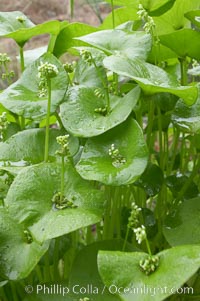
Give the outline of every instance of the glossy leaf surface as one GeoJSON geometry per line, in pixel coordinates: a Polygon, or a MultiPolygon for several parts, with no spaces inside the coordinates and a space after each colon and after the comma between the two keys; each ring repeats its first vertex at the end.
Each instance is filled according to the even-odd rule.
{"type": "Polygon", "coordinates": [[[128,77],[134,79],[138,83],[145,93],[151,95],[155,93],[164,92],[168,92],[180,97],[188,104],[194,103],[197,97],[198,92],[196,87],[192,86],[181,86],[175,76],[170,75],[162,69],[156,66],[142,61],[138,59],[134,59],[130,60],[122,56],[116,56],[111,56],[104,59],[104,63],[105,67],[114,72],[120,75],[128,77]]]}
{"type": "Polygon", "coordinates": [[[47,106],[47,96],[40,98],[38,94],[39,90],[38,65],[39,66],[41,62],[45,63],[46,62],[56,65],[58,69],[59,73],[56,77],[51,80],[51,99],[52,97],[51,106],[51,113],[55,112],[58,106],[62,101],[66,91],[68,84],[68,79],[65,71],[61,63],[51,54],[47,53],[42,56],[26,69],[19,80],[11,85],[5,90],[0,95],[0,103],[7,109],[11,111],[11,112],[29,119],[40,120],[46,116],[47,106]]]}
{"type": "Polygon", "coordinates": [[[105,115],[105,116],[95,111],[95,109],[101,108],[105,108],[107,104],[105,97],[100,98],[96,96],[93,88],[83,87],[78,87],[70,89],[70,90],[67,96],[67,101],[61,105],[60,109],[61,111],[61,119],[65,128],[70,132],[77,136],[84,137],[90,137],[99,135],[105,132],[121,123],[127,119],[138,100],[140,95],[140,91],[139,86],[129,92],[128,94],[123,97],[119,97],[114,95],[110,95],[110,100],[111,112],[105,115]]]}
{"type": "Polygon", "coordinates": [[[88,180],[96,180],[108,185],[120,185],[132,183],[141,175],[145,168],[147,163],[147,155],[148,157],[147,149],[141,129],[135,120],[129,119],[129,120],[109,131],[97,137],[88,139],[84,147],[80,160],[76,166],[76,168],[82,177],[88,180]],[[119,165],[113,160],[109,154],[109,150],[114,143],[115,148],[119,150],[119,154],[124,158],[125,163],[119,165]]]}
{"type": "Polygon", "coordinates": [[[46,240],[57,237],[97,222],[101,219],[101,210],[103,201],[102,193],[91,188],[89,183],[83,180],[70,165],[66,163],[64,195],[78,207],[72,208],[56,209],[52,200],[56,193],[60,191],[61,166],[54,163],[42,163],[37,165],[28,167],[18,174],[11,186],[6,199],[6,203],[10,213],[17,222],[26,224],[29,228],[34,238],[41,243],[46,240]]]}
{"type": "Polygon", "coordinates": [[[147,253],[137,252],[132,253],[118,252],[100,251],[98,257],[98,265],[100,274],[106,286],[110,288],[113,292],[115,288],[113,285],[122,288],[120,296],[122,301],[133,301],[148,301],[152,300],[159,301],[163,300],[173,292],[180,287],[197,271],[200,266],[200,246],[187,245],[165,250],[156,255],[159,255],[160,261],[159,266],[155,272],[148,276],[139,268],[139,261],[147,257],[147,253]],[[150,289],[144,293],[144,286],[150,289]],[[159,288],[163,288],[163,284],[168,289],[162,290],[159,288]]]}

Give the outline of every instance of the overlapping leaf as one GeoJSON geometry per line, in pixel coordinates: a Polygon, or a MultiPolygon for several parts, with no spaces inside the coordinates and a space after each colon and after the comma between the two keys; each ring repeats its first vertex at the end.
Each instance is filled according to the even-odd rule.
{"type": "Polygon", "coordinates": [[[164,92],[168,92],[180,97],[185,101],[185,103],[190,105],[194,103],[197,99],[198,91],[195,86],[181,86],[175,77],[169,74],[162,69],[154,65],[144,62],[137,58],[131,60],[122,56],[117,55],[104,58],[104,63],[105,67],[114,72],[121,75],[134,79],[147,94],[151,95],[155,93],[164,92]]]}
{"type": "MultiPolygon", "coordinates": [[[[10,161],[14,162],[21,161],[27,161],[33,163],[38,163],[43,161],[44,157],[45,133],[45,129],[31,129],[19,132],[11,137],[6,141],[0,143],[0,161],[10,161]]],[[[50,129],[50,133],[49,156],[51,157],[55,157],[55,153],[58,148],[59,150],[59,146],[56,141],[56,137],[64,134],[63,132],[56,129],[50,129]]],[[[69,143],[70,154],[73,156],[78,150],[78,139],[74,138],[75,137],[70,136],[69,143]]]]}
{"type": "Polygon", "coordinates": [[[151,35],[145,33],[140,31],[136,32],[116,29],[114,30],[104,30],[96,32],[77,38],[77,39],[87,43],[103,51],[108,55],[116,54],[123,54],[130,58],[138,57],[142,59],[146,59],[151,49],[151,35]]]}
{"type": "Polygon", "coordinates": [[[88,180],[96,180],[109,185],[120,185],[132,183],[142,174],[147,164],[147,149],[141,129],[135,120],[129,119],[129,120],[109,131],[97,137],[91,138],[85,144],[81,158],[76,167],[76,168],[82,177],[88,180]],[[118,166],[115,164],[115,160],[108,154],[112,144],[117,148],[120,154],[126,162],[118,166]]]}
{"type": "Polygon", "coordinates": [[[189,245],[187,246],[180,246],[165,250],[158,254],[160,261],[159,266],[155,272],[148,276],[142,271],[139,265],[139,262],[147,257],[147,254],[141,252],[127,253],[124,252],[100,251],[98,257],[98,263],[99,271],[103,281],[110,290],[114,292],[115,291],[115,287],[120,288],[120,296],[122,301],[152,301],[150,300],[158,301],[165,300],[170,295],[176,292],[176,290],[182,286],[200,267],[200,246],[189,245]],[[149,289],[144,291],[144,286],[149,289]]]}
{"type": "Polygon", "coordinates": [[[50,21],[40,24],[36,25],[29,20],[22,12],[16,11],[12,11],[14,12],[0,12],[0,36],[2,37],[6,37],[14,39],[21,47],[31,38],[34,36],[47,33],[52,34],[58,34],[60,30],[60,22],[58,21],[50,21]]]}
{"type": "Polygon", "coordinates": [[[16,114],[24,117],[30,119],[40,120],[46,116],[47,106],[47,96],[40,98],[38,97],[39,88],[38,67],[42,61],[44,63],[47,62],[56,65],[59,71],[59,73],[56,77],[51,80],[51,90],[52,98],[51,109],[51,113],[55,112],[58,106],[62,101],[64,97],[68,84],[68,79],[65,71],[62,65],[53,55],[47,53],[42,56],[26,69],[19,80],[11,85],[5,90],[0,94],[0,103],[7,109],[12,112],[16,114]]]}
{"type": "Polygon", "coordinates": [[[185,201],[177,208],[175,212],[172,213],[166,218],[165,223],[163,228],[163,232],[168,242],[173,246],[177,245],[196,244],[200,244],[199,228],[200,226],[200,214],[199,216],[200,208],[200,198],[199,197],[191,199],[185,201]]]}
{"type": "Polygon", "coordinates": [[[128,94],[123,97],[119,97],[114,95],[110,95],[110,100],[111,112],[104,116],[94,110],[100,108],[104,108],[107,104],[105,97],[100,98],[96,96],[93,88],[83,87],[75,87],[70,90],[67,97],[67,101],[61,105],[60,109],[61,113],[61,119],[65,128],[70,132],[77,136],[85,137],[89,137],[96,136],[105,132],[126,120],[129,115],[136,104],[138,100],[140,95],[140,91],[139,86],[129,92],[128,94]]]}
{"type": "Polygon", "coordinates": [[[66,163],[65,178],[65,185],[64,194],[67,199],[75,204],[78,208],[55,209],[55,205],[52,200],[56,193],[60,191],[61,166],[54,163],[43,163],[28,167],[18,174],[11,186],[5,201],[10,213],[17,222],[22,223],[28,226],[34,238],[41,243],[46,240],[60,236],[97,222],[101,219],[101,212],[103,201],[102,193],[91,188],[90,184],[83,180],[70,165],[66,163]]]}
{"type": "Polygon", "coordinates": [[[0,277],[6,279],[14,280],[21,279],[27,277],[43,255],[48,249],[49,243],[45,242],[43,245],[39,244],[34,240],[32,242],[28,242],[24,232],[25,228],[21,225],[15,223],[17,222],[11,218],[5,209],[1,209],[0,212],[0,277]]]}

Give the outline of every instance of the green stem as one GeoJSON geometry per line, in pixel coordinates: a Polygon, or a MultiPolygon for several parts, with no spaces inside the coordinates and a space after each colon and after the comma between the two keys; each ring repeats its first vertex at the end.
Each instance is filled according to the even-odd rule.
{"type": "Polygon", "coordinates": [[[24,54],[23,47],[19,47],[20,55],[20,60],[21,72],[22,74],[25,68],[24,58],[24,54]]]}
{"type": "Polygon", "coordinates": [[[49,132],[50,116],[51,100],[51,80],[49,79],[47,80],[48,94],[48,100],[47,109],[46,122],[46,126],[45,143],[45,148],[44,161],[47,162],[48,162],[49,156],[49,132]]]}
{"type": "Polygon", "coordinates": [[[180,130],[178,129],[177,128],[175,132],[174,130],[174,139],[172,147],[172,155],[171,164],[168,164],[169,168],[168,167],[167,175],[171,174],[171,173],[173,169],[176,156],[177,152],[178,145],[179,141],[180,130]]]}
{"type": "Polygon", "coordinates": [[[10,284],[12,293],[12,300],[14,301],[18,301],[18,298],[15,286],[15,285],[11,280],[10,284]]]}
{"type": "Polygon", "coordinates": [[[124,242],[123,246],[122,251],[125,251],[125,249],[127,242],[130,229],[127,225],[127,228],[124,242]]]}
{"type": "Polygon", "coordinates": [[[61,185],[60,198],[60,202],[62,202],[64,197],[64,180],[65,166],[65,162],[64,158],[65,159],[63,155],[61,158],[61,185]]]}
{"type": "Polygon", "coordinates": [[[153,126],[154,110],[154,102],[155,101],[151,100],[149,102],[149,109],[148,120],[147,135],[147,144],[150,150],[151,150],[151,142],[152,132],[153,126]]]}
{"type": "Polygon", "coordinates": [[[145,240],[147,249],[150,256],[152,256],[151,248],[150,247],[148,239],[146,238],[145,240]]]}
{"type": "Polygon", "coordinates": [[[59,281],[60,277],[59,268],[58,266],[59,262],[59,249],[60,241],[59,237],[55,239],[54,254],[53,272],[53,275],[54,281],[59,281]]]}
{"type": "Polygon", "coordinates": [[[181,73],[181,84],[182,86],[186,86],[188,84],[187,69],[187,63],[186,58],[180,58],[179,61],[180,61],[181,73]]]}
{"type": "Polygon", "coordinates": [[[112,21],[113,29],[115,29],[115,19],[114,6],[114,0],[111,0],[112,14],[112,21]]]}

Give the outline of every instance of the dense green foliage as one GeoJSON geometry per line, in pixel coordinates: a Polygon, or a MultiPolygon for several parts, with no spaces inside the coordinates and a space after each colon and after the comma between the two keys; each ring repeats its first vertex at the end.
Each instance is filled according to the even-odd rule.
{"type": "Polygon", "coordinates": [[[200,300],[200,184],[199,180],[200,166],[200,101],[198,80],[200,75],[200,0],[110,0],[112,11],[97,29],[86,24],[51,21],[36,26],[21,12],[0,13],[0,38],[14,38],[20,54],[21,77],[13,83],[13,73],[9,68],[10,58],[5,54],[0,54],[1,75],[8,87],[0,93],[0,295],[0,301],[61,301],[149,301],[154,300],[187,301],[200,300]],[[32,37],[45,33],[50,35],[48,48],[24,52],[24,46],[32,37]],[[66,52],[74,57],[75,62],[65,62],[66,52]]]}

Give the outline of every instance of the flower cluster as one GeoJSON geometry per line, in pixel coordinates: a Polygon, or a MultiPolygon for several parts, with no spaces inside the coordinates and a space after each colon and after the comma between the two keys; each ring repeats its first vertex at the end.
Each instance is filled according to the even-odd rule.
{"type": "Polygon", "coordinates": [[[83,49],[85,50],[81,50],[80,53],[80,55],[84,62],[88,63],[90,66],[92,64],[92,60],[93,61],[91,52],[88,52],[90,51],[83,49]]]}
{"type": "Polygon", "coordinates": [[[7,119],[7,114],[8,113],[4,112],[0,115],[0,132],[2,132],[7,129],[7,127],[9,123],[7,119]]]}
{"type": "Polygon", "coordinates": [[[124,164],[126,163],[126,159],[122,156],[117,148],[116,149],[114,144],[111,144],[111,146],[108,151],[109,156],[111,157],[113,161],[112,163],[114,167],[119,167],[124,164]]]}
{"type": "Polygon", "coordinates": [[[17,16],[16,19],[18,22],[23,23],[27,20],[26,19],[24,16],[17,16]]]}
{"type": "Polygon", "coordinates": [[[134,201],[131,205],[131,209],[132,208],[130,216],[128,220],[128,227],[132,229],[134,229],[138,226],[139,222],[139,214],[141,210],[142,209],[138,207],[135,203],[134,201]]]}
{"type": "Polygon", "coordinates": [[[105,96],[105,95],[102,89],[100,88],[96,88],[94,91],[95,96],[97,96],[99,98],[104,98],[105,96]]]}
{"type": "Polygon", "coordinates": [[[143,4],[139,4],[137,15],[139,16],[139,18],[145,22],[144,29],[146,33],[152,33],[155,27],[155,23],[152,17],[148,15],[147,11],[146,11],[142,5],[143,4]]]}
{"type": "Polygon", "coordinates": [[[150,256],[149,254],[148,258],[144,259],[141,260],[139,264],[140,264],[140,266],[147,276],[148,275],[149,275],[155,271],[159,265],[159,257],[157,255],[153,256],[150,256]]]}
{"type": "Polygon", "coordinates": [[[11,60],[9,56],[8,57],[7,53],[0,53],[0,64],[2,72],[1,79],[2,77],[2,81],[3,80],[9,79],[8,80],[12,79],[15,75],[14,71],[13,70],[9,72],[8,69],[7,65],[11,62],[11,60]]]}
{"type": "Polygon", "coordinates": [[[70,156],[69,145],[69,135],[67,134],[68,135],[60,136],[56,137],[57,143],[61,146],[60,150],[58,150],[56,151],[56,155],[58,155],[62,157],[69,156],[70,156]]]}
{"type": "Polygon", "coordinates": [[[60,193],[62,192],[58,192],[53,196],[52,201],[54,208],[61,210],[67,208],[76,208],[78,207],[74,204],[73,200],[69,200],[64,196],[60,193]]]}
{"type": "Polygon", "coordinates": [[[63,66],[66,72],[69,73],[73,73],[76,66],[76,62],[74,61],[71,63],[67,63],[63,64],[63,66]]]}
{"type": "Polygon", "coordinates": [[[39,86],[39,97],[44,97],[47,95],[48,87],[48,80],[49,80],[57,76],[58,74],[58,68],[54,65],[50,63],[46,62],[45,63],[41,62],[40,66],[38,68],[38,78],[40,79],[39,86]]]}
{"type": "Polygon", "coordinates": [[[147,236],[146,233],[146,229],[144,225],[141,225],[143,226],[134,229],[134,232],[136,236],[136,239],[139,245],[140,243],[141,245],[142,241],[146,240],[147,236]]]}

